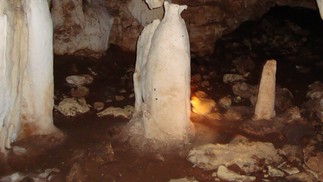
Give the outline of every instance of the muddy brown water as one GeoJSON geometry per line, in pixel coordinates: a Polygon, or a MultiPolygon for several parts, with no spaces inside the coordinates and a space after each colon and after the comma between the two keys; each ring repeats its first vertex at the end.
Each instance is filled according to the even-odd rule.
{"type": "MultiPolygon", "coordinates": [[[[128,145],[113,139],[119,132],[121,127],[129,121],[123,118],[114,118],[109,116],[98,118],[95,111],[92,107],[90,112],[76,117],[66,117],[54,110],[54,124],[62,130],[65,135],[64,141],[49,137],[35,137],[14,143],[13,146],[22,146],[29,150],[28,155],[17,156],[9,154],[9,158],[0,165],[0,177],[14,172],[31,173],[36,173],[45,169],[56,168],[60,170],[52,181],[65,181],[71,173],[71,169],[75,168],[74,180],[83,181],[159,181],[164,182],[174,178],[193,177],[199,181],[213,181],[212,171],[204,171],[194,166],[185,159],[187,150],[165,154],[159,152],[153,153],[147,153],[135,151],[128,145]],[[111,145],[114,155],[108,152],[106,147],[111,145]]],[[[192,85],[192,90],[203,90],[215,101],[226,95],[233,96],[230,85],[223,83],[222,78],[224,74],[232,72],[233,67],[232,60],[239,57],[251,57],[255,64],[255,68],[251,72],[250,84],[258,84],[262,65],[266,59],[277,59],[278,63],[277,80],[278,84],[291,90],[294,96],[294,104],[300,107],[306,100],[307,85],[317,80],[323,81],[322,74],[322,62],[323,39],[321,33],[323,29],[323,25],[316,13],[309,10],[299,9],[283,9],[277,8],[264,16],[261,20],[245,23],[233,33],[224,37],[217,42],[214,54],[203,58],[192,56],[192,74],[208,74],[213,71],[215,75],[209,80],[210,86],[203,87],[199,85],[192,85]],[[289,40],[283,40],[291,45],[269,42],[271,36],[279,38],[281,36],[289,36],[289,40]],[[274,33],[266,32],[266,28],[276,29],[278,24],[282,29],[274,33]],[[308,24],[305,17],[315,19],[315,24],[308,24]],[[296,66],[303,68],[311,70],[307,72],[299,71],[296,66]],[[299,32],[290,35],[294,28],[299,27],[299,32]],[[292,47],[296,43],[303,47],[292,47]],[[305,37],[307,41],[298,41],[305,37]],[[262,40],[265,35],[268,40],[262,40]]],[[[134,98],[128,98],[133,91],[132,75],[135,63],[135,54],[123,51],[112,45],[105,56],[99,60],[90,60],[84,57],[62,56],[55,56],[54,68],[55,72],[55,105],[65,96],[70,96],[70,88],[65,81],[66,76],[77,74],[87,74],[96,73],[93,84],[89,85],[90,95],[86,97],[87,103],[91,105],[97,101],[105,102],[105,107],[112,106],[134,105],[134,98]],[[113,100],[116,95],[124,95],[126,99],[119,102],[113,100]],[[127,93],[119,93],[123,89],[127,93]]],[[[272,142],[278,147],[291,141],[281,139],[276,135],[269,135],[264,137],[254,136],[245,133],[238,128],[245,121],[225,121],[217,122],[205,120],[200,122],[216,135],[211,142],[218,143],[228,143],[235,135],[244,135],[253,140],[268,141],[272,142]]],[[[291,127],[290,138],[300,137],[296,144],[302,146],[306,143],[307,139],[315,134],[315,129],[309,127],[304,130],[303,125],[295,125],[291,127]]],[[[234,105],[252,106],[248,101],[243,101],[234,105]]]]}

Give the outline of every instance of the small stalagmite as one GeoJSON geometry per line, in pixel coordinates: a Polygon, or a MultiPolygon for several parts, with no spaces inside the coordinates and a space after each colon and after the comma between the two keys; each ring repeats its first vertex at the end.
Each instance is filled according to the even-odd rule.
{"type": "Polygon", "coordinates": [[[254,118],[252,119],[257,120],[264,119],[268,120],[274,117],[275,116],[275,112],[274,108],[275,104],[275,97],[276,77],[276,60],[268,60],[264,66],[263,69],[260,83],[259,88],[256,105],[255,108],[254,118]]]}

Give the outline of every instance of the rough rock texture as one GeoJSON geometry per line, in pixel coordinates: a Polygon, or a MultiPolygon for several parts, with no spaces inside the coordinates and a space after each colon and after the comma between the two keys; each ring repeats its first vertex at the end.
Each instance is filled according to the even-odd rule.
{"type": "Polygon", "coordinates": [[[239,141],[235,140],[228,144],[208,144],[197,147],[192,149],[189,153],[187,159],[195,165],[206,170],[213,170],[217,168],[222,165],[226,166],[237,165],[240,169],[246,173],[254,172],[262,170],[264,166],[274,163],[278,163],[282,160],[274,146],[270,143],[255,142],[243,141],[239,141]]]}
{"type": "Polygon", "coordinates": [[[317,81],[318,82],[315,82],[310,85],[309,86],[309,90],[306,95],[309,100],[305,103],[305,106],[308,110],[309,114],[310,114],[317,117],[322,123],[323,121],[323,85],[321,82],[317,81]]]}
{"type": "Polygon", "coordinates": [[[155,19],[160,19],[163,17],[164,11],[162,7],[154,9],[149,9],[144,1],[132,0],[131,0],[128,6],[128,8],[134,18],[141,23],[142,26],[144,26],[150,23],[155,19]]]}
{"type": "MultiPolygon", "coordinates": [[[[109,43],[117,45],[125,50],[134,51],[137,39],[143,26],[157,18],[162,19],[163,8],[150,9],[142,0],[106,0],[78,1],[65,0],[59,5],[54,5],[62,1],[54,0],[52,12],[53,17],[55,24],[55,53],[60,54],[87,54],[94,56],[101,55],[107,47],[103,43],[108,37],[112,18],[106,14],[107,10],[114,20],[109,39],[109,43]],[[93,28],[91,34],[87,29],[93,28]],[[98,44],[93,44],[97,38],[98,44]],[[59,10],[53,11],[57,6],[59,10]],[[65,19],[60,15],[65,14],[65,19]],[[100,3],[106,6],[99,6],[100,3]],[[65,51],[67,47],[70,51],[65,51]],[[92,38],[90,42],[88,38],[92,38]],[[64,3],[64,8],[61,7],[64,3]],[[97,46],[100,45],[100,50],[97,46]]],[[[236,29],[239,25],[245,21],[259,18],[271,8],[277,5],[281,6],[285,5],[317,9],[316,2],[311,0],[268,0],[264,1],[256,0],[199,0],[195,1],[187,0],[173,0],[172,3],[188,5],[188,9],[183,14],[189,33],[192,52],[199,55],[204,55],[212,53],[214,49],[214,42],[223,35],[231,32],[236,29]]]]}
{"type": "Polygon", "coordinates": [[[62,100],[56,108],[59,112],[66,116],[76,116],[77,114],[84,113],[88,112],[90,109],[86,102],[87,101],[83,98],[76,99],[74,98],[64,98],[66,99],[62,100]]]}
{"type": "Polygon", "coordinates": [[[181,4],[187,4],[189,7],[187,12],[183,13],[183,18],[186,20],[190,34],[192,52],[202,55],[212,53],[214,49],[214,42],[224,34],[230,33],[242,23],[248,20],[253,20],[258,18],[268,11],[272,7],[276,5],[285,5],[316,8],[315,1],[309,1],[311,0],[303,1],[299,0],[295,1],[289,0],[268,0],[264,1],[256,0],[214,0],[204,1],[200,0],[196,1],[184,0],[174,0],[174,2],[181,4]]]}
{"type": "MultiPolygon", "coordinates": [[[[252,176],[241,175],[229,170],[225,166],[221,165],[218,169],[216,175],[218,178],[225,181],[255,181],[256,179],[256,177],[252,176]]],[[[215,177],[215,174],[213,174],[214,175],[215,177]]]]}
{"type": "Polygon", "coordinates": [[[75,0],[71,1],[67,0],[62,1],[60,0],[53,0],[51,12],[52,13],[54,29],[54,53],[61,55],[67,54],[80,55],[84,55],[94,57],[100,57],[108,48],[108,43],[110,32],[113,22],[113,18],[109,14],[108,10],[104,6],[104,0],[95,0],[89,1],[75,0]]]}

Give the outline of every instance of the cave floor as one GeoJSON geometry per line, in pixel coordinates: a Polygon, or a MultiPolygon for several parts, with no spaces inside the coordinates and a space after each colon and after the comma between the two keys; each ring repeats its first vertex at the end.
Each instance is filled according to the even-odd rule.
{"type": "MultiPolygon", "coordinates": [[[[228,114],[226,119],[218,119],[203,117],[193,114],[192,119],[194,123],[203,129],[205,136],[200,134],[198,139],[193,142],[191,147],[207,143],[215,143],[226,144],[238,135],[243,136],[252,141],[271,142],[277,148],[281,148],[285,145],[293,145],[299,147],[302,152],[313,138],[323,135],[323,127],[319,117],[308,110],[306,106],[308,86],[316,81],[323,82],[322,72],[323,68],[323,24],[317,15],[310,10],[286,8],[275,8],[259,20],[245,23],[234,32],[225,36],[217,41],[214,55],[200,57],[192,54],[192,82],[191,87],[192,93],[198,90],[204,92],[217,103],[215,111],[219,116],[224,116],[228,109],[218,105],[220,98],[226,97],[232,100],[231,108],[243,108],[243,114],[228,114]],[[302,119],[285,124],[279,129],[273,127],[273,132],[262,132],[260,128],[269,126],[255,126],[255,131],[246,130],[242,127],[246,122],[250,122],[253,107],[249,99],[233,93],[232,87],[235,83],[223,83],[223,76],[229,73],[234,74],[247,75],[243,81],[251,85],[258,85],[263,64],[270,59],[277,59],[277,86],[287,88],[293,96],[283,100],[276,110],[280,119],[286,117],[287,109],[297,106],[300,110],[302,119]]],[[[130,52],[123,52],[116,47],[111,46],[104,57],[99,60],[91,60],[82,57],[64,56],[56,56],[54,61],[55,79],[55,106],[65,97],[71,97],[71,87],[66,83],[65,78],[71,75],[91,74],[94,78],[93,83],[85,86],[89,89],[89,95],[85,97],[87,104],[92,106],[89,112],[73,117],[64,116],[54,109],[54,124],[65,133],[64,139],[58,139],[53,136],[47,137],[35,137],[15,142],[14,147],[26,149],[28,153],[18,154],[11,150],[6,162],[0,166],[0,176],[5,176],[17,172],[24,176],[22,181],[32,181],[37,178],[46,181],[154,181],[163,182],[184,177],[193,178],[198,181],[216,181],[212,170],[208,171],[195,167],[186,158],[189,149],[171,152],[166,154],[158,151],[154,153],[146,153],[134,150],[128,145],[113,138],[119,133],[121,129],[129,120],[122,117],[105,116],[99,118],[93,106],[95,102],[103,102],[106,108],[110,106],[121,107],[134,104],[132,75],[134,70],[135,60],[135,54],[130,52]],[[124,96],[123,100],[117,101],[115,96],[124,96]]],[[[259,181],[294,181],[293,178],[287,178],[287,173],[282,177],[266,176],[263,171],[251,173],[259,181]]],[[[284,159],[288,164],[297,168],[301,173],[307,171],[304,162],[297,163],[284,159]]],[[[323,152],[322,140],[320,145],[315,145],[315,153],[323,152]]],[[[229,166],[232,171],[241,172],[236,166],[229,166]]],[[[300,154],[300,160],[304,161],[307,156],[300,154]]],[[[276,124],[275,119],[268,123],[276,124]]]]}

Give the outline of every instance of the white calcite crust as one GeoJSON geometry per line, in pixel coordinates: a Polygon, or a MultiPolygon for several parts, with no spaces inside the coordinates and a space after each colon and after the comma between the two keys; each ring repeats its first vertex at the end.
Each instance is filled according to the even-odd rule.
{"type": "Polygon", "coordinates": [[[134,116],[131,123],[136,123],[134,127],[142,127],[138,131],[142,131],[145,138],[164,143],[173,143],[182,142],[188,139],[188,134],[191,126],[190,117],[190,51],[188,34],[185,23],[179,14],[188,7],[185,5],[181,6],[176,4],[171,4],[166,1],[164,4],[165,10],[164,18],[159,23],[159,20],[155,20],[144,28],[138,40],[137,49],[137,56],[136,69],[134,75],[134,87],[136,99],[134,116]]]}

